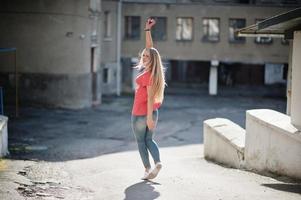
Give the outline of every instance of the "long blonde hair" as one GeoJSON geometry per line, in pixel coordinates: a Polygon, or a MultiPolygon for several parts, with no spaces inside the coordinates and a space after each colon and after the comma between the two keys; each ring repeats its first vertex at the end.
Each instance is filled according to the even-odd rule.
{"type": "Polygon", "coordinates": [[[163,66],[161,57],[157,49],[153,48],[146,48],[144,49],[143,49],[139,63],[137,66],[138,69],[141,69],[143,66],[143,55],[145,51],[149,51],[150,57],[149,65],[150,67],[152,84],[151,91],[151,97],[154,98],[154,102],[157,103],[162,103],[164,98],[164,92],[166,84],[165,77],[165,70],[163,66]]]}

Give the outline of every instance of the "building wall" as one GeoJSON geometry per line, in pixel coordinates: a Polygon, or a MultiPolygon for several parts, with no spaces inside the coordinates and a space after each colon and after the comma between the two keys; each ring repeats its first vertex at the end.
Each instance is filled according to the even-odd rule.
{"type": "Polygon", "coordinates": [[[247,26],[255,23],[255,18],[266,18],[289,10],[289,8],[275,7],[244,6],[238,5],[225,6],[221,5],[186,4],[154,4],[124,3],[123,10],[123,16],[141,16],[141,35],[140,40],[133,41],[123,39],[122,54],[125,57],[137,57],[137,53],[144,47],[144,35],[143,31],[144,23],[149,16],[167,16],[167,41],[154,42],[155,47],[158,48],[163,58],[177,60],[211,60],[215,59],[226,62],[263,63],[269,62],[278,63],[283,63],[288,61],[288,45],[282,45],[280,39],[274,39],[272,44],[256,44],[253,38],[247,38],[245,43],[241,44],[237,44],[229,43],[229,18],[245,18],[247,26]],[[202,33],[203,35],[202,20],[203,17],[216,17],[220,18],[220,41],[216,43],[202,42],[202,33]],[[175,37],[176,27],[176,17],[193,17],[193,40],[184,42],[180,41],[176,41],[175,37]]]}
{"type": "MultiPolygon", "coordinates": [[[[0,41],[1,47],[16,47],[18,51],[19,72],[32,73],[43,73],[60,74],[73,73],[77,74],[82,73],[88,73],[90,70],[90,52],[88,51],[90,43],[89,36],[89,21],[88,14],[89,1],[71,0],[67,1],[40,1],[40,4],[35,1],[28,1],[14,0],[14,4],[9,1],[1,1],[0,10],[1,19],[0,19],[1,33],[0,41]],[[82,34],[86,37],[84,39],[80,38],[82,34]]],[[[1,62],[1,68],[5,68],[7,71],[11,71],[10,68],[1,62]]]]}
{"type": "Polygon", "coordinates": [[[116,93],[117,85],[117,40],[118,32],[117,34],[118,2],[116,1],[112,1],[106,0],[102,2],[102,12],[101,25],[102,29],[101,52],[101,56],[102,74],[103,72],[102,80],[102,84],[103,94],[112,94],[116,93]],[[105,12],[109,12],[109,27],[110,37],[106,37],[105,34],[106,28],[104,24],[105,16],[105,12]],[[104,81],[105,77],[107,77],[107,81],[104,81]],[[108,73],[105,75],[103,74],[108,73]]]}
{"type": "MultiPolygon", "coordinates": [[[[68,0],[64,1],[56,0],[29,0],[25,1],[19,0],[5,0],[0,2],[0,47],[17,47],[17,63],[19,75],[20,101],[27,101],[69,108],[78,108],[90,106],[92,100],[91,87],[91,41],[92,21],[90,15],[97,5],[100,12],[100,5],[98,6],[97,1],[77,0],[68,0]]],[[[6,76],[13,76],[14,72],[11,56],[6,53],[0,53],[0,69],[1,77],[5,79],[6,76]]]]}

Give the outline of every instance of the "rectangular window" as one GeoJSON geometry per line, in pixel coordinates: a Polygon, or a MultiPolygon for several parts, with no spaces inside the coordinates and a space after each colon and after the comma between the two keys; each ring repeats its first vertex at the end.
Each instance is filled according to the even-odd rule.
{"type": "Polygon", "coordinates": [[[104,37],[106,38],[110,38],[111,36],[111,13],[109,11],[105,11],[104,14],[104,37]]]}
{"type": "Polygon", "coordinates": [[[165,17],[151,17],[154,18],[156,20],[156,24],[153,28],[152,35],[153,40],[156,41],[163,41],[167,39],[167,18],[165,17]]]}
{"type": "MultiPolygon", "coordinates": [[[[271,44],[273,41],[274,40],[270,37],[256,37],[255,39],[255,43],[262,44],[271,44]]],[[[257,19],[256,18],[255,23],[260,23],[258,22],[265,20],[263,19],[257,19]]]]}
{"type": "Polygon", "coordinates": [[[244,43],[246,41],[245,37],[238,37],[235,33],[236,30],[239,29],[244,28],[246,25],[246,20],[244,19],[229,19],[229,41],[232,43],[244,43]]]}
{"type": "Polygon", "coordinates": [[[218,42],[220,37],[220,30],[219,26],[220,22],[219,18],[203,18],[203,41],[214,42],[218,42]]]}
{"type": "Polygon", "coordinates": [[[176,40],[183,41],[188,41],[192,40],[193,26],[193,18],[189,17],[179,17],[175,20],[177,20],[176,35],[176,40]]]}
{"type": "Polygon", "coordinates": [[[108,82],[109,78],[108,80],[109,73],[109,69],[108,68],[104,68],[103,71],[103,83],[108,83],[109,81],[108,82]]]}
{"type": "Polygon", "coordinates": [[[140,16],[125,16],[125,39],[139,40],[140,38],[140,16]]]}

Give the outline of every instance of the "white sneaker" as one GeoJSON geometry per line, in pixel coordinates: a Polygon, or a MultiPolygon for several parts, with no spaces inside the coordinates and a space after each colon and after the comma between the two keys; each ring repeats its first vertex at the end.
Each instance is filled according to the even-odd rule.
{"type": "Polygon", "coordinates": [[[149,179],[147,178],[149,174],[149,171],[145,171],[144,176],[140,179],[145,180],[149,179]]]}
{"type": "Polygon", "coordinates": [[[147,179],[154,179],[158,174],[162,167],[162,164],[161,163],[157,163],[155,166],[155,168],[150,172],[146,178],[147,179]]]}

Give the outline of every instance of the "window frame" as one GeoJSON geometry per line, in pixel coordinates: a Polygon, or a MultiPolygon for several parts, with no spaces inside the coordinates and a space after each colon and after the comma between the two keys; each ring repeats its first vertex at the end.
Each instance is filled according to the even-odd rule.
{"type": "MultiPolygon", "coordinates": [[[[161,18],[165,19],[165,25],[164,30],[165,34],[165,38],[161,39],[156,38],[155,34],[154,36],[155,31],[152,32],[152,37],[153,41],[167,41],[168,37],[167,29],[168,25],[168,17],[166,16],[152,16],[151,18],[155,19],[157,23],[159,18],[163,19],[161,18]]],[[[152,28],[155,30],[156,30],[156,25],[152,28]]]]}
{"type": "MultiPolygon", "coordinates": [[[[124,16],[124,40],[132,40],[137,41],[141,39],[141,16],[135,15],[128,15],[124,16]],[[129,18],[138,18],[138,20],[139,24],[137,30],[138,28],[137,32],[138,34],[137,38],[131,36],[130,38],[127,31],[128,29],[128,21],[127,19],[129,18]]],[[[131,29],[133,28],[132,23],[131,21],[131,29]]]]}
{"type": "MultiPolygon", "coordinates": [[[[220,21],[221,21],[219,17],[203,17],[202,20],[202,27],[203,33],[201,41],[204,42],[212,43],[216,43],[220,42],[221,38],[220,34],[221,30],[221,25],[220,21]],[[205,31],[204,20],[217,20],[218,22],[218,39],[216,40],[212,40],[208,39],[211,37],[207,37],[207,34],[206,36],[205,31]]],[[[208,22],[208,31],[210,26],[208,22]]],[[[209,30],[208,32],[208,36],[210,36],[209,34],[209,30]]]]}
{"type": "Polygon", "coordinates": [[[246,19],[244,18],[229,18],[228,23],[229,21],[229,35],[228,39],[229,43],[233,43],[234,44],[239,43],[237,44],[242,44],[246,43],[246,38],[244,37],[237,37],[235,34],[235,30],[242,28],[244,28],[246,25],[246,19]],[[244,26],[242,27],[234,27],[233,34],[234,34],[233,37],[234,35],[233,39],[229,36],[231,36],[230,30],[231,26],[231,21],[233,20],[243,20],[244,22],[244,26]],[[238,38],[243,38],[241,39],[236,39],[238,38]]]}
{"type": "MultiPolygon", "coordinates": [[[[178,16],[180,17],[176,17],[176,32],[175,30],[176,37],[176,41],[179,42],[192,42],[194,39],[194,18],[192,17],[188,17],[178,16]],[[182,33],[181,35],[181,39],[179,39],[177,38],[178,24],[178,19],[191,19],[191,39],[183,39],[183,35],[182,33]]],[[[183,33],[183,31],[181,32],[183,33]]]]}
{"type": "Polygon", "coordinates": [[[103,35],[105,41],[106,40],[111,40],[112,38],[112,16],[111,18],[112,14],[111,11],[107,10],[105,11],[104,12],[104,37],[103,35]]]}

